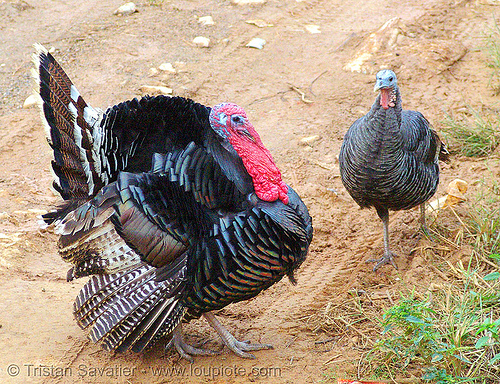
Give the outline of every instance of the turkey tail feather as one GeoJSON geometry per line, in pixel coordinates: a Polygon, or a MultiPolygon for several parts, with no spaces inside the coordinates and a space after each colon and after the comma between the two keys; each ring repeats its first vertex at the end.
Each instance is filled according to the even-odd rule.
{"type": "Polygon", "coordinates": [[[74,313],[79,326],[83,328],[92,327],[89,337],[95,342],[101,342],[105,349],[117,352],[123,352],[130,349],[139,352],[151,346],[164,335],[168,335],[181,321],[186,311],[180,300],[184,286],[185,260],[172,269],[167,280],[159,282],[155,279],[155,269],[143,264],[125,272],[112,275],[99,275],[93,276],[80,292],[74,304],[74,313]]]}
{"type": "Polygon", "coordinates": [[[36,82],[37,92],[40,96],[39,103],[48,141],[54,152],[54,160],[51,165],[54,176],[53,188],[66,200],[87,198],[100,189],[103,185],[99,175],[100,169],[99,159],[94,148],[93,127],[101,117],[101,113],[95,109],[87,105],[65,72],[49,52],[41,44],[35,44],[36,53],[33,57],[35,68],[32,73],[36,82]]]}

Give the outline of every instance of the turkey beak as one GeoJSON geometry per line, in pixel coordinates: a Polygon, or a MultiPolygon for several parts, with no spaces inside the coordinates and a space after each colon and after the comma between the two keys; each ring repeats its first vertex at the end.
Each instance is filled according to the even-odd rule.
{"type": "Polygon", "coordinates": [[[380,91],[380,89],[384,88],[384,86],[382,80],[377,80],[374,87],[374,92],[376,92],[380,91]]]}
{"type": "Polygon", "coordinates": [[[245,129],[239,129],[238,132],[247,138],[251,141],[255,143],[255,138],[249,133],[247,129],[243,128],[245,129]]]}

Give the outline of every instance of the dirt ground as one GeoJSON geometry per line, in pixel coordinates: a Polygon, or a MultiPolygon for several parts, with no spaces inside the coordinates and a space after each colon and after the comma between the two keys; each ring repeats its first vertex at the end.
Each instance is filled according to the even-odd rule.
{"type": "MultiPolygon", "coordinates": [[[[151,0],[136,4],[139,12],[124,17],[112,14],[123,1],[0,0],[0,383],[134,383],[198,382],[237,383],[251,381],[267,383],[333,382],[351,372],[363,354],[362,341],[355,333],[345,337],[311,331],[306,318],[329,302],[340,303],[355,289],[383,297],[387,291],[397,295],[402,286],[424,285],[442,278],[431,265],[439,255],[423,252],[426,242],[418,234],[418,210],[391,214],[391,238],[400,270],[385,266],[374,274],[366,260],[382,254],[382,227],[374,211],[358,209],[340,182],[337,158],[342,138],[351,123],[369,109],[374,99],[374,73],[384,65],[397,71],[405,109],[419,109],[439,130],[446,113],[462,113],[466,105],[497,110],[499,100],[488,86],[490,71],[486,65],[482,38],[500,10],[498,0],[464,1],[434,0],[414,1],[268,0],[256,5],[237,5],[228,0],[151,0]],[[68,266],[58,257],[54,233],[39,231],[36,217],[59,200],[49,189],[51,151],[46,143],[38,109],[21,107],[33,88],[30,79],[32,46],[37,41],[51,49],[89,104],[102,108],[140,95],[142,85],[163,85],[172,88],[175,95],[187,96],[209,106],[228,100],[243,105],[287,180],[302,197],[314,219],[315,236],[307,259],[297,274],[299,285],[293,286],[285,279],[251,301],[228,306],[218,316],[239,338],[274,344],[274,350],[257,351],[255,360],[243,360],[226,350],[218,357],[197,357],[193,365],[179,359],[177,353],[165,352],[161,344],[144,354],[111,355],[87,340],[87,332],[79,329],[72,317],[72,302],[85,281],[65,282],[68,266]],[[254,36],[267,40],[263,50],[244,47],[254,36]],[[191,42],[196,35],[211,38],[210,48],[199,48],[191,42]],[[172,63],[177,73],[152,72],[164,62],[172,63]],[[197,17],[212,15],[215,25],[201,25],[197,17]]],[[[498,151],[489,163],[455,157],[443,167],[438,195],[443,195],[449,182],[458,177],[471,183],[488,173],[499,178],[498,151]]],[[[213,349],[220,343],[203,319],[187,325],[188,340],[196,344],[209,337],[213,349]]],[[[459,258],[465,251],[456,248],[449,257],[459,258]]]]}

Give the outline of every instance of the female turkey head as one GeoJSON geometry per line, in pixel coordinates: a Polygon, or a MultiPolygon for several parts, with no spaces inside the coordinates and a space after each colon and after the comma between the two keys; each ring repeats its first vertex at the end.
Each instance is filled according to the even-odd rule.
{"type": "Polygon", "coordinates": [[[226,142],[228,142],[241,158],[247,171],[252,178],[255,191],[257,196],[262,200],[272,202],[279,199],[286,204],[288,203],[288,186],[282,181],[281,174],[268,150],[263,144],[257,132],[249,121],[245,112],[242,108],[235,104],[229,103],[221,103],[212,108],[209,119],[212,129],[226,142]]]}
{"type": "Polygon", "coordinates": [[[376,83],[374,89],[375,93],[380,90],[380,104],[382,108],[386,110],[390,107],[395,107],[397,84],[397,78],[395,74],[392,70],[382,70],[377,73],[376,78],[376,83]]]}

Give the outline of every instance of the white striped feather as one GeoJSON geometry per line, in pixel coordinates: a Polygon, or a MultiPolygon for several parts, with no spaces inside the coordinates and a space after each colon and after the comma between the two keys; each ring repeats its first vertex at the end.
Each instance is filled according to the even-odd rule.
{"type": "Polygon", "coordinates": [[[93,276],[80,292],[74,303],[74,311],[76,319],[81,327],[85,328],[94,323],[99,316],[106,311],[109,305],[115,301],[127,296],[134,290],[151,280],[155,277],[153,268],[143,265],[124,273],[112,275],[97,275],[93,276]]]}
{"type": "Polygon", "coordinates": [[[80,292],[75,301],[74,308],[75,316],[81,328],[92,327],[89,338],[95,342],[102,342],[105,349],[110,350],[115,350],[123,344],[125,349],[133,347],[136,342],[141,341],[141,348],[146,347],[160,336],[157,332],[170,332],[181,320],[186,310],[178,304],[179,297],[168,295],[184,280],[185,268],[181,268],[180,272],[165,281],[159,282],[155,281],[155,269],[145,265],[141,265],[133,269],[123,273],[112,275],[103,275],[93,276],[80,292]],[[141,340],[146,334],[146,338],[141,340]]]}

